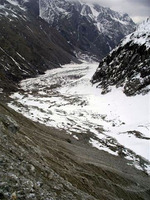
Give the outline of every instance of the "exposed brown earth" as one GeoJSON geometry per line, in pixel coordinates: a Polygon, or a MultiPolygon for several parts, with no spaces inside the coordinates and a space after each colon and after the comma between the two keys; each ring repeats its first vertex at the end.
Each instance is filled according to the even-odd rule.
{"type": "Polygon", "coordinates": [[[13,192],[16,192],[17,199],[63,199],[78,200],[82,199],[95,200],[93,199],[102,200],[122,199],[127,200],[148,200],[150,197],[150,179],[148,175],[127,164],[127,160],[121,157],[114,156],[104,151],[100,151],[90,146],[90,144],[84,144],[83,140],[78,141],[61,131],[33,122],[9,108],[4,103],[0,103],[0,160],[0,199],[9,199],[13,192]]]}

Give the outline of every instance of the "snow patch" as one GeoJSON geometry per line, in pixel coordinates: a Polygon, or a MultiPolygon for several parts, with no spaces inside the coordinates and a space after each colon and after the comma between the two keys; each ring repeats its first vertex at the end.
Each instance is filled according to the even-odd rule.
{"type": "MultiPolygon", "coordinates": [[[[76,139],[82,137],[83,134],[89,134],[89,142],[95,147],[99,149],[104,150],[114,155],[119,155],[121,151],[126,157],[134,160],[135,157],[142,158],[147,162],[150,161],[150,102],[150,92],[146,95],[137,95],[133,97],[126,97],[121,88],[117,89],[113,87],[111,92],[105,95],[102,95],[100,90],[90,83],[90,80],[98,65],[98,63],[85,63],[80,64],[73,64],[65,65],[58,69],[49,70],[45,74],[38,77],[24,80],[20,83],[21,89],[25,91],[11,94],[12,101],[9,106],[29,118],[49,126],[64,130],[70,134],[76,139]],[[78,137],[73,133],[78,133],[78,137]]],[[[140,164],[140,158],[138,162],[140,164]]]]}
{"type": "Polygon", "coordinates": [[[149,18],[146,20],[138,26],[136,31],[135,32],[130,34],[131,35],[125,36],[127,37],[123,40],[122,45],[123,46],[130,42],[134,43],[132,44],[145,45],[149,50],[150,46],[150,18],[149,18]]]}

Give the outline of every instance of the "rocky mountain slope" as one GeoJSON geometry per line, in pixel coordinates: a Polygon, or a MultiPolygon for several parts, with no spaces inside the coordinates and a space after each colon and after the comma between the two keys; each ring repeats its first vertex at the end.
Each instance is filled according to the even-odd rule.
{"type": "Polygon", "coordinates": [[[45,21],[38,17],[39,13],[38,1],[34,0],[25,1],[17,0],[8,0],[6,1],[0,0],[0,58],[0,87],[8,91],[14,89],[14,84],[20,80],[24,78],[34,76],[37,74],[43,73],[46,69],[57,67],[61,64],[69,63],[70,61],[74,59],[73,49],[61,35],[55,30],[48,25],[45,21]]]}
{"type": "MultiPolygon", "coordinates": [[[[46,22],[39,17],[39,13],[38,0],[0,0],[0,103],[0,199],[3,200],[65,200],[97,200],[101,199],[106,200],[149,200],[150,196],[150,191],[149,162],[129,149],[124,149],[123,145],[116,142],[116,139],[106,135],[101,122],[108,123],[112,123],[112,126],[119,126],[113,121],[109,121],[103,113],[93,114],[86,111],[82,113],[81,108],[86,109],[87,101],[79,95],[73,96],[65,91],[65,96],[60,93],[61,86],[67,86],[71,80],[71,86],[76,85],[78,79],[85,92],[82,76],[86,74],[83,68],[73,66],[72,70],[68,66],[66,71],[64,67],[52,70],[56,72],[48,71],[49,76],[45,75],[32,79],[25,80],[26,91],[21,87],[17,91],[17,97],[23,104],[15,102],[17,107],[21,106],[17,112],[10,108],[10,99],[13,95],[3,100],[4,91],[9,92],[16,89],[16,84],[19,80],[37,75],[42,73],[47,69],[58,67],[62,64],[67,63],[73,60],[76,61],[73,53],[76,49],[71,45],[54,29],[46,22]],[[56,120],[57,126],[52,128],[41,124],[40,117],[43,117],[50,122],[56,120]],[[23,106],[27,109],[28,113],[37,118],[37,123],[18,113],[23,110],[23,106]],[[65,123],[62,121],[62,125],[69,128],[73,135],[67,133],[66,129],[59,129],[59,125],[64,115],[67,119],[65,123]],[[100,150],[93,146],[89,141],[96,141],[100,143],[100,150]],[[98,127],[89,121],[89,114],[93,118],[94,122],[98,123],[98,127]],[[32,84],[27,84],[28,80],[38,80],[32,84]],[[93,127],[97,136],[92,134],[93,127]],[[31,109],[25,104],[28,103],[33,108],[31,109]],[[78,107],[80,112],[74,112],[78,107]],[[76,121],[71,120],[73,115],[76,121]],[[81,127],[81,132],[76,128],[81,127]],[[74,107],[72,112],[70,105],[74,107]],[[34,94],[36,99],[33,100],[34,94]],[[82,133],[85,128],[86,132],[82,133]],[[41,82],[44,81],[46,85],[41,82]]],[[[143,140],[149,140],[149,137],[145,138],[140,132],[128,133],[129,137],[133,134],[143,140]]],[[[86,78],[87,84],[91,85],[89,79],[86,78]]],[[[119,120],[120,126],[125,125],[119,120]]],[[[81,91],[83,97],[83,91],[77,88],[77,91],[81,91]]],[[[88,71],[88,65],[84,68],[88,71]]]]}
{"type": "Polygon", "coordinates": [[[134,31],[135,25],[131,19],[127,14],[120,14],[114,11],[109,8],[105,8],[97,4],[84,3],[81,1],[57,0],[40,0],[40,17],[44,19],[52,26],[56,28],[61,34],[61,35],[65,37],[69,43],[84,53],[94,55],[100,59],[108,54],[118,43],[123,37],[134,31]]]}
{"type": "Polygon", "coordinates": [[[148,86],[150,83],[150,18],[149,18],[138,26],[137,30],[126,37],[116,49],[111,52],[108,56],[103,59],[94,75],[92,79],[92,83],[98,83],[98,87],[102,88],[104,94],[110,90],[110,86],[122,87],[123,91],[126,95],[135,95],[135,94],[148,92],[150,89],[148,86]]]}
{"type": "MultiPolygon", "coordinates": [[[[118,200],[122,199],[127,200],[131,199],[138,200],[149,200],[150,194],[150,188],[149,190],[150,181],[149,176],[145,173],[129,165],[127,160],[123,157],[118,157],[92,147],[82,141],[78,141],[61,130],[54,129],[29,120],[14,111],[5,105],[0,103],[0,199],[3,200],[13,199],[26,200],[74,200],[97,200],[101,199],[106,200],[118,200]]],[[[86,135],[82,135],[86,140],[86,135]]]]}

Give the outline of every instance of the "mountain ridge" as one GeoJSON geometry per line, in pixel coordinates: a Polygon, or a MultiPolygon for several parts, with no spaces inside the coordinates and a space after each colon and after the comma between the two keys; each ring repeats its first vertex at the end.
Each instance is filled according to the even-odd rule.
{"type": "Polygon", "coordinates": [[[112,86],[121,87],[124,93],[129,96],[134,95],[141,93],[147,93],[150,89],[148,86],[150,83],[150,56],[149,58],[150,52],[150,18],[147,19],[137,27],[136,31],[127,36],[120,44],[116,49],[115,49],[107,56],[100,62],[99,66],[92,79],[91,82],[95,84],[95,83],[99,84],[96,86],[102,88],[102,93],[106,93],[110,91],[112,86]]]}
{"type": "Polygon", "coordinates": [[[78,49],[89,54],[96,55],[98,59],[102,58],[114,48],[123,37],[133,31],[135,27],[135,24],[127,14],[119,14],[118,12],[114,11],[109,8],[105,8],[97,4],[82,3],[82,1],[74,1],[62,0],[64,1],[56,0],[39,0],[40,10],[40,17],[46,20],[49,24],[57,29],[67,41],[78,49]]]}
{"type": "Polygon", "coordinates": [[[0,31],[0,70],[0,83],[2,88],[7,91],[11,91],[11,89],[15,90],[15,84],[20,80],[28,77],[32,77],[44,72],[48,69],[61,66],[61,64],[65,64],[71,62],[72,60],[77,61],[73,52],[74,50],[61,35],[46,22],[38,16],[36,5],[33,12],[32,4],[37,5],[37,0],[23,1],[9,0],[7,1],[0,1],[0,26],[2,27],[0,31]]]}

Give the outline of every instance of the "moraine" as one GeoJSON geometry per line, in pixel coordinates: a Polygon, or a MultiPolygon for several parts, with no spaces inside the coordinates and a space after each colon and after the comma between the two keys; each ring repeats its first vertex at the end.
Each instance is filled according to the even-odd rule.
{"type": "Polygon", "coordinates": [[[99,63],[88,63],[84,62],[81,64],[71,64],[65,65],[60,68],[47,71],[46,73],[35,78],[27,79],[20,82],[20,91],[11,95],[12,100],[9,104],[10,107],[27,117],[33,120],[58,129],[64,130],[78,140],[82,140],[89,143],[100,150],[106,151],[116,156],[123,156],[136,167],[149,173],[150,173],[150,156],[149,152],[150,142],[150,122],[150,117],[148,109],[149,105],[149,94],[145,95],[137,95],[133,97],[126,97],[121,88],[116,89],[112,87],[112,92],[104,95],[101,95],[100,89],[98,89],[89,82],[99,63]],[[87,134],[86,135],[83,140],[83,135],[87,134]]]}

